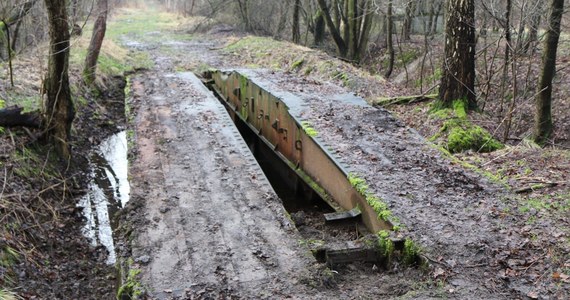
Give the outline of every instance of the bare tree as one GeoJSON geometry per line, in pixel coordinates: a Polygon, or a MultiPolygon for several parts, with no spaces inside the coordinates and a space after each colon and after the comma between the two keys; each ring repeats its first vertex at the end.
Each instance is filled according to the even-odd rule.
{"type": "Polygon", "coordinates": [[[97,18],[95,22],[91,39],[87,52],[83,73],[83,77],[85,82],[90,85],[95,81],[97,61],[98,59],[106,31],[106,26],[108,10],[108,0],[98,0],[97,5],[97,18]]]}
{"type": "Polygon", "coordinates": [[[47,97],[44,102],[44,109],[43,126],[46,131],[48,139],[54,144],[56,151],[61,158],[66,159],[71,159],[71,153],[69,143],[72,122],[75,116],[75,109],[71,97],[68,74],[70,37],[67,12],[67,8],[64,1],[56,0],[45,0],[48,16],[50,39],[50,47],[48,65],[48,72],[45,79],[44,86],[47,97]]]}
{"type": "Polygon", "coordinates": [[[393,70],[395,57],[393,41],[393,22],[392,18],[393,0],[388,0],[388,6],[386,16],[386,43],[388,51],[389,58],[389,62],[388,67],[385,73],[385,77],[388,78],[391,76],[393,70]]]}
{"type": "Polygon", "coordinates": [[[292,41],[295,43],[299,43],[300,41],[301,36],[300,31],[300,19],[301,1],[299,0],[295,0],[295,2],[293,10],[293,14],[292,33],[292,41]]]}
{"type": "MultiPolygon", "coordinates": [[[[418,1],[407,1],[405,4],[405,12],[404,19],[402,27],[402,40],[409,40],[412,29],[412,23],[415,15],[416,3],[418,1]]],[[[393,3],[389,3],[390,7],[393,3]]]]}
{"type": "Polygon", "coordinates": [[[536,104],[535,125],[533,139],[540,144],[544,144],[551,135],[553,130],[552,113],[552,82],[555,74],[556,66],[557,49],[560,36],[561,20],[564,8],[564,0],[551,0],[551,11],[549,19],[549,25],[547,29],[544,52],[543,53],[543,63],[542,72],[539,79],[538,92],[536,99],[536,104]]]}
{"type": "Polygon", "coordinates": [[[325,0],[317,0],[319,6],[323,13],[323,17],[337,47],[338,53],[341,56],[349,59],[358,62],[363,55],[367,47],[372,26],[373,13],[371,0],[347,0],[343,1],[333,0],[329,8],[325,0]]]}

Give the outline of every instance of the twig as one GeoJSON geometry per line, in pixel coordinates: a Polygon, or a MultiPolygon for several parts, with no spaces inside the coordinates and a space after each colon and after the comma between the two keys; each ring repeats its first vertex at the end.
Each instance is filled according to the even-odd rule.
{"type": "Polygon", "coordinates": [[[238,43],[239,42],[245,38],[243,37],[239,38],[238,40],[234,41],[227,45],[225,45],[221,47],[214,47],[207,49],[210,50],[220,50],[231,46],[238,43]]]}
{"type": "Polygon", "coordinates": [[[466,265],[462,267],[469,268],[475,268],[488,266],[488,264],[486,263],[480,263],[482,264],[466,265]]]}
{"type": "Polygon", "coordinates": [[[531,192],[540,189],[557,186],[560,183],[556,182],[535,182],[539,184],[538,185],[528,186],[529,187],[520,188],[514,191],[516,193],[522,193],[531,192]]]}
{"type": "Polygon", "coordinates": [[[440,261],[438,261],[432,258],[425,254],[421,254],[419,255],[427,260],[432,262],[443,266],[449,269],[451,269],[451,268],[447,263],[440,261]]]}
{"type": "Polygon", "coordinates": [[[5,165],[4,168],[4,180],[2,190],[0,193],[0,199],[2,199],[4,194],[5,189],[7,184],[7,169],[5,165]]]}

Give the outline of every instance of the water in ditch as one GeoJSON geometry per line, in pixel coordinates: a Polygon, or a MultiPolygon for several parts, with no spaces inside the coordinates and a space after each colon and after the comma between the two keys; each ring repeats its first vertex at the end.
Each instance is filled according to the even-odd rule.
{"type": "Polygon", "coordinates": [[[81,198],[78,204],[83,210],[83,214],[87,220],[82,232],[91,242],[93,246],[104,246],[107,250],[109,254],[107,260],[107,264],[114,264],[116,260],[115,248],[113,238],[113,230],[116,226],[113,216],[116,212],[124,207],[129,200],[130,186],[128,180],[127,140],[126,135],[126,131],[122,131],[104,140],[94,152],[90,156],[89,161],[91,173],[91,180],[89,184],[87,194],[81,198]]]}

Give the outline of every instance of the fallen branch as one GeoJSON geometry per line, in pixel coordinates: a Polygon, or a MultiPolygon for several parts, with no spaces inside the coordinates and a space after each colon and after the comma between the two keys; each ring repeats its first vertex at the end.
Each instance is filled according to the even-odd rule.
{"type": "Polygon", "coordinates": [[[19,126],[35,128],[41,128],[41,116],[38,111],[30,112],[23,113],[23,107],[13,106],[0,110],[0,126],[5,127],[17,127],[19,126]]]}
{"type": "Polygon", "coordinates": [[[514,191],[514,192],[518,194],[523,193],[532,192],[536,190],[557,186],[560,183],[556,182],[542,182],[540,183],[531,185],[531,186],[520,188],[514,191]]]}
{"type": "Polygon", "coordinates": [[[437,98],[439,94],[430,94],[426,95],[420,95],[404,96],[394,97],[382,98],[378,98],[372,101],[372,105],[377,106],[383,106],[383,107],[392,105],[407,104],[429,101],[437,98]]]}

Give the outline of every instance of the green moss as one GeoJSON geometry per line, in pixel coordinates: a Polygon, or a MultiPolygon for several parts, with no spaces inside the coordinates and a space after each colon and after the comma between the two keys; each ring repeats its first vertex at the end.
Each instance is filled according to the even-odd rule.
{"type": "Polygon", "coordinates": [[[378,241],[378,249],[381,254],[386,258],[386,264],[390,264],[392,260],[395,248],[395,246],[393,242],[390,238],[390,232],[385,230],[382,230],[377,233],[378,241]]]}
{"type": "Polygon", "coordinates": [[[5,101],[1,100],[0,107],[1,108],[8,106],[16,105],[23,108],[23,112],[31,112],[40,109],[40,105],[41,101],[39,96],[35,95],[31,96],[32,95],[25,95],[19,94],[15,92],[8,92],[6,96],[10,99],[5,101]]]}
{"type": "Polygon", "coordinates": [[[345,86],[349,86],[351,82],[350,76],[347,73],[338,71],[334,71],[332,74],[332,78],[330,79],[338,79],[342,81],[344,87],[345,86]]]}
{"type": "Polygon", "coordinates": [[[126,281],[121,286],[118,290],[116,298],[118,300],[125,299],[123,298],[132,299],[138,299],[143,293],[143,289],[142,285],[138,279],[138,275],[140,274],[140,270],[136,269],[130,269],[127,276],[126,281]]]}
{"type": "Polygon", "coordinates": [[[444,123],[443,130],[448,132],[447,149],[452,153],[456,153],[468,150],[473,150],[479,152],[492,152],[504,148],[504,145],[495,139],[484,129],[467,121],[450,120],[444,123]]]}
{"type": "Polygon", "coordinates": [[[301,125],[303,129],[303,130],[307,135],[311,137],[315,137],[318,136],[318,132],[313,128],[311,123],[307,121],[303,121],[302,123],[301,121],[301,125]]]}
{"type": "Polygon", "coordinates": [[[437,150],[443,154],[447,158],[453,162],[463,167],[481,175],[486,178],[495,183],[500,184],[507,189],[511,188],[507,183],[507,182],[503,175],[499,173],[495,174],[489,171],[481,169],[474,165],[460,159],[455,156],[449,151],[444,147],[440,145],[430,143],[429,146],[437,150]]]}
{"type": "Polygon", "coordinates": [[[239,73],[240,89],[240,101],[243,103],[240,107],[239,113],[241,117],[243,120],[247,120],[249,114],[248,105],[246,105],[247,101],[247,89],[249,84],[249,80],[246,75],[240,74],[239,73]]]}
{"type": "Polygon", "coordinates": [[[406,238],[404,243],[404,247],[403,251],[402,260],[404,264],[410,266],[418,264],[421,260],[419,256],[421,251],[420,247],[414,243],[411,239],[407,238],[406,238]]]}
{"type": "Polygon", "coordinates": [[[18,262],[19,256],[18,252],[14,249],[8,246],[0,246],[0,267],[8,272],[0,272],[0,282],[5,282],[9,284],[14,284],[14,280],[12,277],[13,271],[12,269],[16,264],[18,262]]]}
{"type": "Polygon", "coordinates": [[[459,99],[452,102],[452,107],[455,114],[457,118],[464,119],[467,117],[467,109],[468,105],[467,100],[463,99],[459,99]]]}
{"type": "Polygon", "coordinates": [[[306,76],[310,75],[314,70],[315,72],[315,67],[313,66],[308,66],[310,67],[306,67],[304,71],[304,75],[306,76]]]}
{"type": "Polygon", "coordinates": [[[470,122],[467,117],[468,104],[466,100],[461,99],[451,102],[451,108],[442,107],[443,103],[436,103],[429,113],[439,119],[445,120],[439,132],[430,138],[430,141],[435,141],[443,137],[446,141],[446,149],[452,153],[457,153],[469,150],[480,152],[492,152],[504,148],[504,145],[492,137],[490,133],[484,129],[470,122]]]}
{"type": "Polygon", "coordinates": [[[302,170],[298,168],[292,163],[288,160],[287,163],[291,169],[295,171],[302,179],[305,183],[309,185],[322,199],[328,202],[330,202],[330,197],[324,188],[322,187],[307,174],[302,170]]]}
{"type": "Polygon", "coordinates": [[[296,61],[294,61],[291,65],[290,70],[293,71],[302,67],[302,66],[305,62],[305,61],[304,57],[296,61]]]}
{"type": "Polygon", "coordinates": [[[387,204],[379,197],[375,195],[369,191],[369,186],[364,179],[360,178],[357,174],[353,173],[349,173],[348,178],[349,182],[357,192],[363,196],[367,202],[373,209],[376,213],[379,219],[390,223],[400,229],[400,221],[397,217],[393,216],[392,212],[388,208],[387,204]]]}
{"type": "MultiPolygon", "coordinates": [[[[20,151],[14,152],[11,157],[12,161],[16,163],[13,170],[14,174],[15,174],[23,178],[40,177],[45,178],[46,180],[58,177],[57,172],[52,166],[52,164],[46,164],[44,156],[43,158],[44,153],[41,154],[36,151],[37,149],[24,148],[20,151]]],[[[57,158],[49,156],[48,159],[51,162],[56,162],[57,158]]]]}

